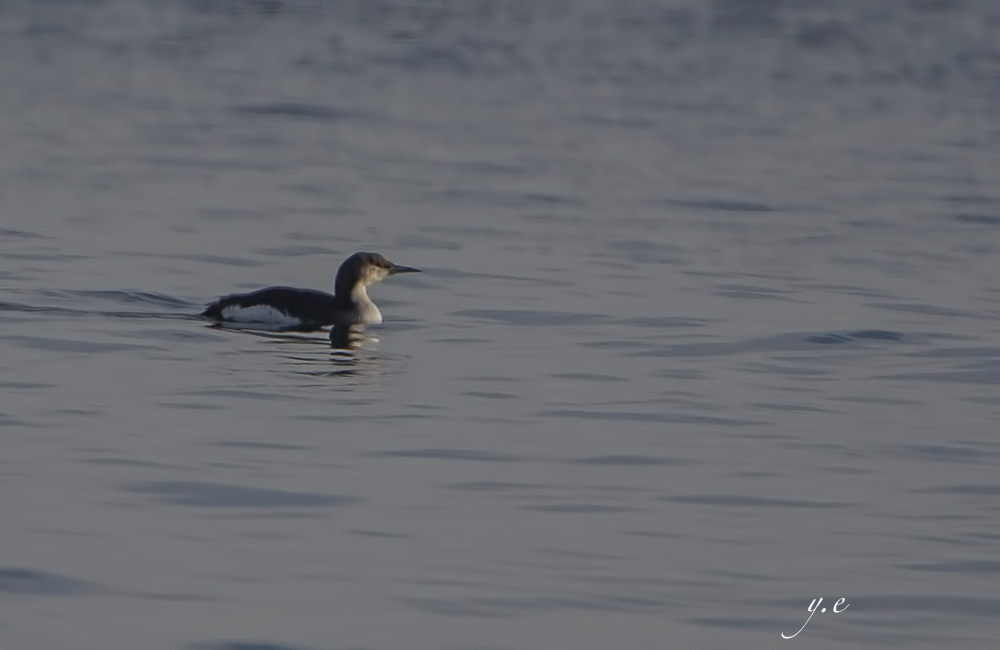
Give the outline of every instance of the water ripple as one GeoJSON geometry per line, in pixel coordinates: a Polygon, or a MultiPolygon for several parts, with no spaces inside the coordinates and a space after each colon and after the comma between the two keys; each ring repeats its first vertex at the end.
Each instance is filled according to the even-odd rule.
{"type": "Polygon", "coordinates": [[[690,461],[672,458],[652,456],[630,455],[610,455],[606,456],[600,456],[586,457],[575,460],[577,463],[593,465],[622,466],[636,467],[643,466],[658,466],[682,464],[688,463],[690,461]]]}
{"type": "Polygon", "coordinates": [[[900,564],[899,567],[918,571],[960,573],[973,573],[977,574],[984,573],[988,574],[993,573],[1000,573],[1000,561],[994,560],[957,560],[959,561],[928,563],[900,564]]]}
{"type": "Polygon", "coordinates": [[[7,340],[20,347],[63,353],[93,354],[124,351],[147,350],[158,350],[162,348],[155,346],[118,343],[88,341],[32,336],[25,336],[7,335],[0,336],[0,340],[7,340]]]}
{"type": "Polygon", "coordinates": [[[90,582],[49,572],[17,567],[6,567],[0,566],[0,594],[25,594],[55,596],[67,596],[89,594],[100,590],[98,586],[90,582]]]}
{"type": "Polygon", "coordinates": [[[745,495],[722,494],[715,494],[711,495],[691,495],[662,497],[663,500],[679,503],[739,507],[780,507],[803,508],[840,508],[854,505],[850,503],[844,502],[814,501],[757,497],[745,495]]]}
{"type": "Polygon", "coordinates": [[[648,413],[615,411],[599,411],[563,409],[542,411],[534,414],[540,417],[547,417],[594,420],[649,422],[677,424],[704,424],[735,427],[758,425],[763,424],[763,422],[751,420],[689,414],[648,413]]]}
{"type": "Polygon", "coordinates": [[[303,646],[272,642],[251,640],[228,640],[224,641],[209,641],[192,643],[185,646],[185,650],[318,650],[316,649],[303,646]]]}
{"type": "Polygon", "coordinates": [[[368,114],[328,105],[284,103],[236,106],[232,109],[234,113],[242,115],[266,117],[280,117],[304,120],[309,120],[330,122],[364,117],[368,114]]]}
{"type": "Polygon", "coordinates": [[[341,506],[356,503],[359,499],[352,497],[280,490],[198,481],[170,481],[139,483],[125,486],[124,490],[152,495],[168,503],[187,506],[219,508],[288,508],[341,506]]]}
{"type": "Polygon", "coordinates": [[[480,450],[468,449],[451,449],[431,448],[429,449],[410,449],[373,452],[368,455],[375,457],[414,458],[448,460],[465,460],[489,462],[510,462],[520,460],[518,456],[480,450]]]}
{"type": "Polygon", "coordinates": [[[607,319],[605,317],[597,314],[545,311],[517,310],[469,309],[452,312],[453,316],[464,317],[503,322],[514,325],[543,326],[560,326],[587,324],[607,319]]]}

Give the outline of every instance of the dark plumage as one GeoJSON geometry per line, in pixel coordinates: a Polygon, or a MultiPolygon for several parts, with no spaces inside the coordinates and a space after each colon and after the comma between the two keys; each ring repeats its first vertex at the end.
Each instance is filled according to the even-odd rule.
{"type": "Polygon", "coordinates": [[[342,310],[350,305],[341,305],[335,296],[318,290],[288,287],[271,287],[243,294],[233,294],[222,297],[207,306],[201,316],[218,321],[230,320],[225,314],[232,308],[249,309],[255,307],[268,307],[298,321],[303,325],[311,325],[320,326],[332,324],[337,321],[338,305],[342,310]]]}

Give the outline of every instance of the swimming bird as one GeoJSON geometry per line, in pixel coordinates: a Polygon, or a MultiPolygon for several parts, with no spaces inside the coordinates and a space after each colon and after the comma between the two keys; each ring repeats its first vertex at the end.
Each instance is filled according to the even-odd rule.
{"type": "Polygon", "coordinates": [[[207,305],[201,316],[219,322],[268,325],[273,327],[317,329],[325,325],[377,324],[382,322],[382,315],[378,307],[368,296],[367,287],[395,274],[419,272],[419,269],[394,264],[378,253],[357,252],[346,259],[338,269],[334,283],[335,291],[333,295],[322,291],[281,286],[262,289],[248,293],[226,295],[207,305]]]}

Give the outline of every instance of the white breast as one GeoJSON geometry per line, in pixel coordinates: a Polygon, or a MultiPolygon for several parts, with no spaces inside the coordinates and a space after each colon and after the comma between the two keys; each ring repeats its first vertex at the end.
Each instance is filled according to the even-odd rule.
{"type": "Polygon", "coordinates": [[[359,322],[363,324],[380,324],[384,321],[381,313],[377,306],[374,303],[370,302],[366,305],[362,306],[359,310],[359,322]]]}

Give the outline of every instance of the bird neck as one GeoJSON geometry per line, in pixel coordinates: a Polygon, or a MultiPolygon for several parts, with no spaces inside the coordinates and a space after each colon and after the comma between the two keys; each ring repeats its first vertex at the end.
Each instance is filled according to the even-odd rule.
{"type": "Polygon", "coordinates": [[[369,298],[365,285],[359,282],[350,291],[350,300],[351,306],[357,315],[358,322],[365,323],[377,324],[382,322],[382,315],[376,304],[369,298]]]}
{"type": "Polygon", "coordinates": [[[338,271],[335,281],[335,293],[334,297],[335,303],[349,322],[378,324],[382,322],[381,312],[367,294],[367,285],[354,273],[342,268],[338,271]]]}
{"type": "Polygon", "coordinates": [[[367,289],[365,285],[359,282],[354,285],[350,290],[349,294],[351,302],[360,306],[361,305],[374,304],[369,297],[367,293],[367,289]]]}

